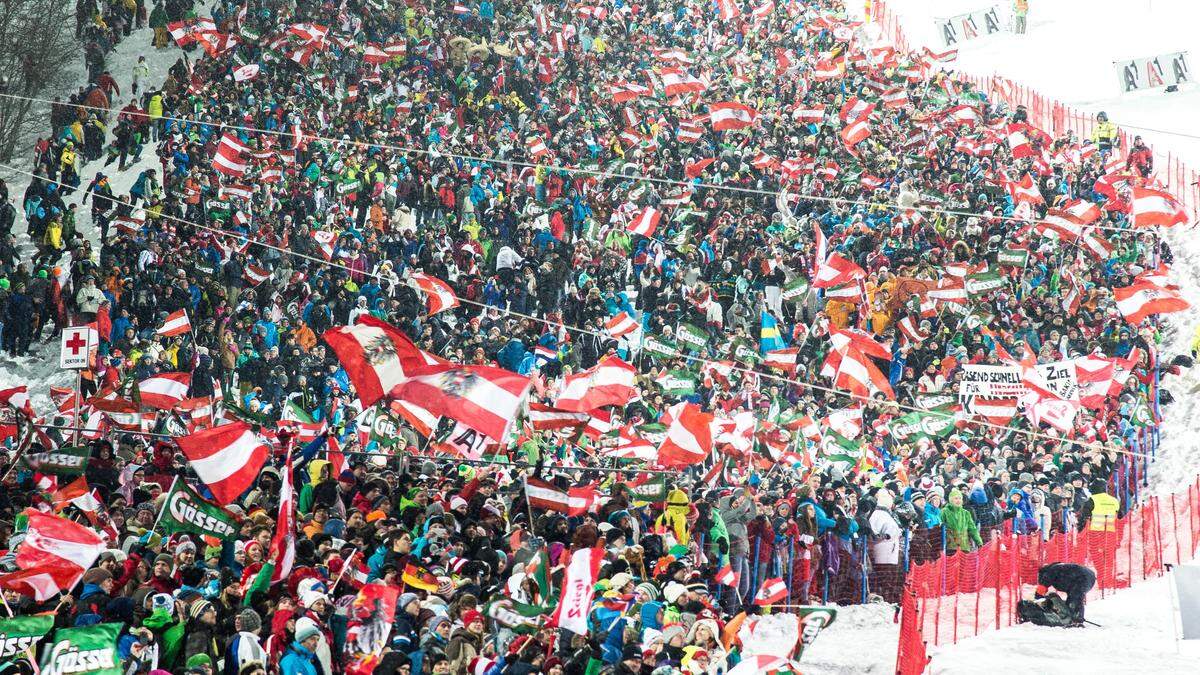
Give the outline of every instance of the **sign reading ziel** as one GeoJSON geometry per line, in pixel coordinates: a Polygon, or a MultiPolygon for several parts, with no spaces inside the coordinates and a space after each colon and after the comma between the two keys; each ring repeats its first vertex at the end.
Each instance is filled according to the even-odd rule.
{"type": "MultiPolygon", "coordinates": [[[[959,386],[960,400],[968,400],[977,397],[987,399],[1018,398],[1026,392],[1019,367],[1012,366],[964,365],[959,386]]],[[[1050,390],[1065,400],[1078,400],[1078,385],[1073,362],[1065,361],[1037,365],[1036,370],[1046,381],[1050,390]]]]}

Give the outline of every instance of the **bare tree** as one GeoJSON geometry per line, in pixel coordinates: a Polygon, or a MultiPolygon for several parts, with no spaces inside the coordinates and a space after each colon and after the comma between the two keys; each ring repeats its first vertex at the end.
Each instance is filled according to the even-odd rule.
{"type": "Polygon", "coordinates": [[[74,35],[74,3],[61,0],[0,0],[0,95],[0,129],[0,160],[8,160],[21,141],[27,138],[37,129],[45,129],[49,122],[49,105],[9,97],[18,96],[50,98],[52,94],[62,91],[75,77],[70,67],[82,50],[82,46],[74,35]]]}

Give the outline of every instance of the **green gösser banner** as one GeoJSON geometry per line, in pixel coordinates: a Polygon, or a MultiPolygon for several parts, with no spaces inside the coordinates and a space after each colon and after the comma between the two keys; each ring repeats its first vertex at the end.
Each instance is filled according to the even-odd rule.
{"type": "Polygon", "coordinates": [[[85,472],[90,453],[90,447],[81,447],[65,446],[52,451],[26,454],[22,460],[31,468],[42,473],[53,474],[59,476],[79,476],[85,472]]]}
{"type": "Polygon", "coordinates": [[[44,638],[53,627],[54,617],[50,615],[16,617],[0,620],[0,658],[10,659],[27,655],[31,657],[36,650],[38,642],[44,638]]]}
{"type": "Polygon", "coordinates": [[[42,675],[74,675],[78,674],[99,675],[122,675],[123,671],[117,652],[116,641],[122,627],[121,623],[103,623],[87,627],[60,629],[55,632],[53,641],[49,642],[42,659],[41,670],[42,675]]]}
{"type": "Polygon", "coordinates": [[[176,479],[166,497],[161,517],[161,527],[165,533],[184,532],[191,532],[226,540],[234,538],[240,529],[239,521],[234,514],[200,496],[186,482],[176,479]]]}

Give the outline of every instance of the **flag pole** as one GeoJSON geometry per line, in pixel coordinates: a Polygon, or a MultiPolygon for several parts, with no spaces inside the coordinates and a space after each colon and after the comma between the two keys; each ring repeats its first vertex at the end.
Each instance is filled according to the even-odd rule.
{"type": "Polygon", "coordinates": [[[532,510],[528,494],[528,485],[527,476],[523,476],[524,494],[529,522],[530,534],[534,533],[535,523],[532,513],[532,510]]]}
{"type": "Polygon", "coordinates": [[[355,556],[359,554],[359,549],[355,548],[347,558],[342,567],[337,577],[330,587],[331,591],[336,589],[338,584],[349,567],[355,556]]]}
{"type": "MultiPolygon", "coordinates": [[[[162,505],[154,523],[148,533],[153,533],[159,525],[165,513],[169,499],[164,499],[162,505]]],[[[177,474],[173,479],[171,484],[165,494],[169,495],[174,489],[179,479],[177,474]]]]}

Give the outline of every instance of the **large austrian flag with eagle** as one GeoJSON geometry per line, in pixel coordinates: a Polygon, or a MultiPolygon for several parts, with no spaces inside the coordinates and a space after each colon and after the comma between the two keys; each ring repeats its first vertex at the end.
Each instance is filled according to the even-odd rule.
{"type": "Polygon", "coordinates": [[[391,325],[370,315],[362,315],[354,325],[334,327],[324,332],[322,337],[334,351],[347,373],[363,406],[369,406],[379,401],[393,389],[407,379],[406,372],[415,368],[439,363],[417,347],[403,332],[391,325]]]}
{"type": "Polygon", "coordinates": [[[391,398],[417,403],[433,414],[452,418],[494,439],[502,439],[510,423],[514,419],[531,383],[529,378],[500,368],[485,366],[453,365],[420,367],[408,379],[394,387],[390,393],[391,398]]]}

